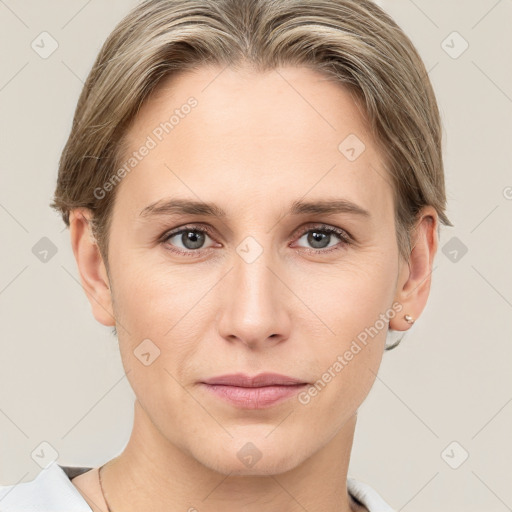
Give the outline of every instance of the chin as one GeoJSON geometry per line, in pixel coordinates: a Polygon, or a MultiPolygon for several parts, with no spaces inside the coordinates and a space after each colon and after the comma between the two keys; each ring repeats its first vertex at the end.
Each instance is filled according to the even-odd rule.
{"type": "Polygon", "coordinates": [[[281,440],[267,438],[269,430],[268,428],[263,432],[250,438],[246,436],[230,438],[223,443],[217,442],[200,451],[200,453],[192,453],[196,460],[205,466],[223,475],[242,476],[258,476],[275,475],[286,472],[294,468],[302,462],[304,455],[296,449],[298,444],[289,438],[286,444],[281,440]]]}

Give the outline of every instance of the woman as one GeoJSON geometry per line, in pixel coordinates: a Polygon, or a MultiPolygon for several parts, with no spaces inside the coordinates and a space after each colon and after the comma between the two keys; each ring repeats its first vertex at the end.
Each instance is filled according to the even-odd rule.
{"type": "Polygon", "coordinates": [[[33,481],[0,491],[1,510],[61,510],[126,512],[139,511],[380,511],[393,510],[370,485],[347,476],[358,409],[373,385],[390,333],[408,330],[426,306],[440,223],[447,225],[439,111],[426,70],[412,43],[387,14],[369,0],[149,0],[136,7],[115,29],[102,48],[80,96],[71,133],[62,155],[53,205],[70,228],[71,242],[83,285],[97,321],[115,329],[126,374],[136,396],[132,434],[123,452],[97,469],[51,465],[33,481]]]}

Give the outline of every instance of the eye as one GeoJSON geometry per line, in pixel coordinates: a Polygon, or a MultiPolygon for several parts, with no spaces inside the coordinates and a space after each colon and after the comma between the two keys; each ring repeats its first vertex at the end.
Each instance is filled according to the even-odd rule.
{"type": "Polygon", "coordinates": [[[195,227],[189,227],[185,226],[179,230],[164,234],[161,240],[161,242],[169,246],[168,249],[178,253],[185,253],[188,255],[197,255],[191,253],[198,253],[198,256],[201,249],[204,249],[204,245],[207,238],[209,238],[210,229],[205,227],[201,228],[195,227]],[[172,248],[177,246],[177,249],[172,248]]]}
{"type": "Polygon", "coordinates": [[[302,232],[299,242],[302,238],[306,238],[306,243],[311,245],[312,249],[306,247],[309,251],[316,253],[326,253],[341,249],[352,243],[350,235],[345,231],[335,227],[322,224],[314,227],[307,227],[302,232]],[[335,242],[333,236],[334,234],[342,243],[330,243],[335,242]]]}
{"type": "MultiPolygon", "coordinates": [[[[185,226],[175,231],[165,233],[160,239],[160,243],[164,244],[167,250],[189,256],[201,256],[202,251],[214,246],[204,247],[207,239],[213,236],[211,230],[208,226],[199,227],[196,225],[192,226],[185,226]]],[[[304,247],[310,252],[317,254],[328,253],[345,248],[348,245],[352,244],[352,238],[346,231],[328,225],[323,224],[312,227],[307,225],[300,233],[299,241],[304,237],[311,248],[301,245],[298,247],[304,247]],[[333,236],[335,236],[341,243],[334,243],[333,236]]]]}

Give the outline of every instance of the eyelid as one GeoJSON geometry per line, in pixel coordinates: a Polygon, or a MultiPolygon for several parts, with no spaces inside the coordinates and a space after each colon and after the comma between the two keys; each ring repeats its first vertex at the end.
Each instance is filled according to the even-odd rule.
{"type": "Polygon", "coordinates": [[[352,236],[347,230],[323,223],[310,223],[299,229],[300,237],[309,231],[316,230],[329,232],[337,235],[341,238],[347,243],[355,243],[355,240],[352,236]]]}
{"type": "MultiPolygon", "coordinates": [[[[209,236],[213,237],[213,228],[205,224],[197,223],[192,223],[167,231],[161,236],[160,241],[165,240],[172,236],[187,230],[205,231],[209,236]]],[[[338,231],[342,234],[346,234],[347,239],[355,242],[354,238],[346,229],[340,228],[323,223],[316,223],[312,222],[305,225],[298,229],[296,236],[302,235],[310,230],[316,229],[321,230],[321,229],[326,230],[338,231]]]]}
{"type": "MultiPolygon", "coordinates": [[[[335,235],[342,239],[340,243],[342,247],[355,244],[356,240],[347,230],[323,223],[310,222],[297,230],[293,236],[295,238],[300,238],[309,231],[315,230],[327,232],[335,235]]],[[[165,232],[158,240],[159,243],[164,243],[171,238],[184,232],[189,231],[205,232],[210,238],[214,239],[213,233],[214,229],[210,226],[206,224],[196,223],[190,223],[165,232]]],[[[178,253],[190,255],[193,254],[199,254],[212,248],[211,247],[194,250],[170,249],[178,253]]],[[[329,253],[336,250],[339,244],[328,249],[317,249],[300,246],[307,251],[319,254],[322,253],[329,253]]]]}
{"type": "MultiPolygon", "coordinates": [[[[193,231],[204,232],[213,239],[213,230],[210,226],[201,224],[193,223],[194,224],[189,224],[173,229],[167,231],[159,238],[158,242],[162,243],[175,236],[184,232],[189,231],[193,231]]],[[[198,252],[197,250],[192,252],[198,252]]]]}

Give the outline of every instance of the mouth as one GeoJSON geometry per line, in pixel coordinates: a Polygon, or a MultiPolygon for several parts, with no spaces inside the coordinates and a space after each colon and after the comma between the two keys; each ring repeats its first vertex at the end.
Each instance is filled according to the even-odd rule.
{"type": "Polygon", "coordinates": [[[214,385],[223,385],[252,388],[253,387],[278,386],[284,386],[302,384],[308,384],[305,381],[289,376],[276,373],[261,373],[254,376],[249,376],[242,373],[221,375],[206,380],[202,383],[214,385]]]}
{"type": "Polygon", "coordinates": [[[284,375],[273,373],[263,373],[252,377],[242,374],[236,374],[224,375],[205,380],[201,384],[206,390],[215,396],[237,407],[247,409],[261,409],[276,405],[292,397],[306,387],[308,383],[299,379],[284,375]]]}

